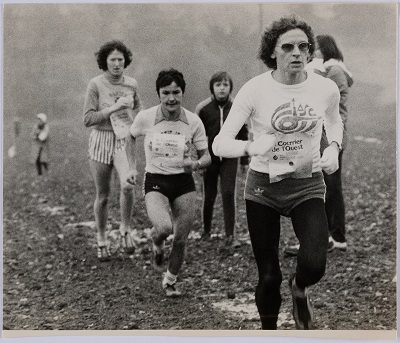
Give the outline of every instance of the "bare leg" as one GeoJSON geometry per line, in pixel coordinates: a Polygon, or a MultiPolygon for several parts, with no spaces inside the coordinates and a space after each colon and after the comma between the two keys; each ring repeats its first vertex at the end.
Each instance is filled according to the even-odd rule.
{"type": "Polygon", "coordinates": [[[153,226],[153,229],[151,234],[152,236],[153,243],[158,246],[162,245],[165,240],[172,232],[172,223],[170,211],[170,206],[168,198],[162,194],[158,192],[148,192],[145,197],[146,207],[149,218],[153,226]]]}
{"type": "Polygon", "coordinates": [[[132,230],[130,226],[131,219],[133,211],[134,199],[134,186],[130,184],[126,181],[129,174],[129,165],[127,160],[126,153],[125,149],[121,149],[116,151],[114,155],[114,164],[119,176],[121,189],[120,192],[120,200],[121,222],[120,231],[123,236],[127,232],[131,232],[132,230]]]}
{"type": "Polygon", "coordinates": [[[98,231],[98,243],[106,243],[106,227],[108,216],[108,208],[107,208],[110,191],[110,186],[112,171],[112,165],[108,165],[103,163],[92,160],[89,160],[91,171],[95,182],[96,188],[96,197],[94,203],[94,212],[96,227],[98,231]]]}
{"type": "Polygon", "coordinates": [[[185,250],[187,239],[194,222],[196,208],[192,205],[196,202],[195,196],[195,192],[190,192],[179,197],[174,200],[172,206],[172,212],[174,228],[174,238],[170,255],[168,269],[172,274],[177,275],[184,261],[185,250]]]}
{"type": "Polygon", "coordinates": [[[132,214],[134,201],[134,197],[132,188],[122,188],[121,191],[120,195],[121,217],[121,229],[120,227],[121,234],[132,231],[131,227],[130,226],[130,222],[132,214]]]}

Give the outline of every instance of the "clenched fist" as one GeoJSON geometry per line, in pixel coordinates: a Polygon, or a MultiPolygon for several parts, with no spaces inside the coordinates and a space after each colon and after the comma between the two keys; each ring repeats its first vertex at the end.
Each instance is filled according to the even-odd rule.
{"type": "Polygon", "coordinates": [[[334,173],[339,167],[338,156],[339,152],[338,148],[334,147],[335,146],[329,145],[324,151],[322,156],[320,160],[320,166],[324,172],[326,172],[328,175],[334,173]]]}
{"type": "Polygon", "coordinates": [[[133,96],[129,96],[127,97],[121,97],[117,100],[116,104],[120,109],[125,108],[133,108],[133,104],[134,100],[133,101],[133,96]]]}

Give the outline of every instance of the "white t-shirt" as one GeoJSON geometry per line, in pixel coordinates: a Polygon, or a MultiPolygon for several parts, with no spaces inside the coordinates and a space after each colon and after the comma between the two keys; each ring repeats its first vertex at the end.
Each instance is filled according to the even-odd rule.
{"type": "Polygon", "coordinates": [[[342,141],[343,126],[339,112],[339,105],[340,95],[336,84],[330,80],[314,73],[307,73],[307,78],[304,82],[293,85],[285,85],[274,80],[271,70],[248,81],[240,90],[235,98],[232,108],[219,134],[214,141],[213,150],[216,155],[224,157],[238,157],[243,155],[247,141],[238,141],[234,139],[236,135],[245,122],[249,119],[254,141],[262,134],[274,134],[277,138],[274,148],[266,156],[255,156],[251,158],[250,168],[256,171],[286,177],[311,177],[311,173],[322,170],[319,166],[320,154],[320,141],[324,122],[329,142],[336,141],[340,145],[342,141]]]}
{"type": "Polygon", "coordinates": [[[146,160],[146,165],[145,170],[150,173],[171,175],[185,172],[182,165],[184,159],[190,158],[193,148],[197,150],[203,150],[208,148],[207,139],[203,123],[197,115],[183,108],[182,109],[179,119],[175,121],[166,120],[163,116],[160,105],[142,111],[138,113],[130,129],[131,135],[135,138],[141,136],[145,136],[144,145],[146,160]]]}

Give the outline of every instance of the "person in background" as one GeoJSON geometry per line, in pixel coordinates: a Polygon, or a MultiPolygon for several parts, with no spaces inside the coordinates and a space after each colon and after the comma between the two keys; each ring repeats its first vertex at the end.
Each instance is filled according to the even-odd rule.
{"type": "MultiPolygon", "coordinates": [[[[218,178],[220,178],[220,183],[222,199],[226,240],[226,245],[236,247],[240,246],[240,242],[234,239],[234,232],[236,217],[236,178],[238,166],[238,158],[223,158],[215,156],[211,148],[214,139],[219,132],[232,106],[232,100],[231,95],[233,87],[232,77],[226,72],[222,71],[214,74],[210,79],[209,86],[211,96],[197,105],[195,111],[199,116],[205,127],[212,164],[206,168],[203,173],[203,230],[202,239],[207,240],[211,237],[211,227],[213,214],[213,210],[218,188],[218,178]]],[[[243,125],[236,138],[248,141],[248,130],[246,125],[243,125]]],[[[242,166],[248,165],[248,158],[243,156],[240,160],[242,166]]]]}
{"type": "Polygon", "coordinates": [[[94,212],[97,231],[97,256],[100,261],[108,261],[110,258],[109,243],[106,236],[106,229],[108,217],[108,202],[110,193],[112,172],[114,167],[119,175],[120,183],[120,200],[121,222],[120,226],[121,244],[127,254],[132,254],[135,250],[135,238],[130,223],[134,202],[134,187],[126,181],[129,171],[129,167],[126,155],[126,138],[129,134],[129,129],[134,117],[140,109],[141,105],[137,90],[139,85],[135,79],[124,74],[125,69],[132,63],[132,52],[120,41],[114,40],[102,45],[96,55],[97,65],[104,72],[90,80],[86,91],[84,107],[84,123],[86,127],[92,127],[89,139],[89,161],[96,188],[96,196],[94,204],[94,212]]]}
{"type": "MultiPolygon", "coordinates": [[[[328,220],[328,224],[330,236],[329,238],[328,251],[335,249],[345,251],[347,247],[345,224],[345,205],[342,187],[342,166],[343,154],[348,142],[348,132],[347,127],[348,115],[347,102],[349,90],[353,83],[353,78],[352,73],[345,67],[343,55],[338,47],[334,38],[328,35],[319,35],[316,37],[315,56],[313,61],[309,63],[308,68],[312,68],[318,73],[334,81],[339,88],[340,96],[339,110],[344,128],[343,135],[342,148],[339,154],[339,167],[337,171],[331,174],[323,173],[326,186],[326,195],[325,208],[328,220]]],[[[299,244],[285,248],[285,254],[289,256],[298,255],[299,244]]],[[[321,155],[328,144],[328,140],[324,129],[321,140],[321,155]]]]}
{"type": "MultiPolygon", "coordinates": [[[[13,158],[16,156],[17,152],[17,146],[19,141],[19,137],[21,130],[21,122],[19,117],[17,116],[15,116],[13,120],[13,129],[14,133],[13,138],[13,142],[12,146],[8,149],[8,154],[9,158],[13,158]]],[[[32,164],[33,163],[36,163],[36,153],[34,153],[33,160],[32,164]]]]}
{"type": "MultiPolygon", "coordinates": [[[[36,115],[37,121],[34,125],[32,131],[32,137],[34,142],[32,145],[31,155],[31,159],[32,163],[35,163],[38,175],[43,175],[43,167],[46,172],[48,170],[49,156],[49,125],[47,122],[47,115],[44,113],[40,113],[36,115]]],[[[19,133],[19,128],[18,126],[18,133],[14,125],[15,137],[17,137],[19,133]]]]}
{"type": "MultiPolygon", "coordinates": [[[[319,35],[315,38],[317,42],[315,52],[316,57],[322,58],[326,72],[324,76],[332,80],[337,84],[340,94],[340,99],[339,110],[344,127],[342,148],[339,154],[339,168],[335,173],[331,174],[324,173],[324,178],[327,188],[325,208],[328,220],[328,224],[330,235],[330,245],[340,250],[346,250],[347,246],[345,224],[345,206],[342,187],[342,165],[343,154],[348,144],[348,132],[347,128],[348,116],[347,102],[348,98],[349,90],[353,83],[353,74],[345,67],[343,55],[332,36],[326,35],[319,35]]],[[[321,141],[321,151],[328,146],[328,140],[324,129],[321,141]]]]}
{"type": "Polygon", "coordinates": [[[21,121],[19,117],[17,116],[15,117],[14,117],[13,121],[14,137],[18,139],[19,136],[21,132],[21,121]]]}
{"type": "Polygon", "coordinates": [[[324,207],[325,187],[322,170],[330,175],[338,169],[338,155],[341,148],[343,126],[339,112],[339,92],[334,82],[317,74],[304,69],[315,48],[313,31],[309,25],[293,16],[274,21],[264,32],[259,53],[259,57],[271,70],[253,78],[240,89],[235,99],[228,117],[212,146],[215,155],[232,158],[247,155],[251,157],[245,188],[246,212],[251,242],[258,269],[258,281],[255,298],[263,329],[276,329],[281,302],[280,286],[283,278],[279,261],[280,217],[286,216],[291,218],[294,231],[300,243],[295,273],[288,279],[293,302],[293,315],[297,329],[312,329],[314,320],[313,309],[309,297],[309,287],[317,283],[325,273],[328,239],[328,225],[324,207]],[[236,135],[248,119],[255,141],[237,141],[236,135]],[[324,123],[329,145],[320,156],[320,142],[324,123]]]}
{"type": "Polygon", "coordinates": [[[182,104],[186,83],[182,73],[174,69],[160,71],[156,81],[156,89],[160,104],[140,112],[131,125],[128,155],[131,172],[127,182],[135,185],[137,176],[135,151],[136,139],[140,136],[144,136],[144,145],[146,160],[144,184],[144,191],[146,207],[149,218],[153,225],[151,232],[153,247],[153,266],[158,270],[162,271],[164,260],[164,243],[170,234],[174,235],[168,261],[168,267],[162,281],[162,288],[167,297],[176,297],[182,294],[176,285],[178,275],[184,260],[187,239],[195,219],[195,212],[196,192],[194,180],[192,173],[208,166],[210,162],[204,126],[198,116],[184,108],[182,104]],[[198,159],[192,160],[190,155],[194,148],[197,152],[198,159]]]}

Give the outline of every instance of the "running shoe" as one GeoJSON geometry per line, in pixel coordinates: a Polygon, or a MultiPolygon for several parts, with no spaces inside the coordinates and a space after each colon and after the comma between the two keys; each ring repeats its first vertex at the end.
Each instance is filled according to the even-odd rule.
{"type": "Polygon", "coordinates": [[[238,248],[241,246],[241,243],[237,240],[233,237],[235,236],[228,236],[227,238],[226,236],[226,240],[225,243],[227,247],[238,248]]]}
{"type": "Polygon", "coordinates": [[[121,235],[121,246],[125,252],[125,253],[129,255],[133,255],[135,252],[137,246],[136,246],[134,234],[133,232],[125,232],[125,234],[123,235],[121,235]]]}
{"type": "Polygon", "coordinates": [[[107,239],[101,238],[100,233],[97,233],[97,257],[100,262],[104,262],[112,260],[111,259],[111,254],[109,248],[109,241],[108,243],[107,239]]]}
{"type": "Polygon", "coordinates": [[[166,283],[162,285],[163,290],[166,296],[166,297],[170,297],[173,298],[181,296],[182,293],[177,289],[176,284],[177,283],[172,284],[166,283]]]}
{"type": "Polygon", "coordinates": [[[211,238],[211,234],[208,232],[203,232],[200,238],[201,241],[209,241],[211,238]]]}
{"type": "Polygon", "coordinates": [[[293,275],[289,280],[289,284],[292,295],[293,305],[293,315],[296,325],[297,329],[308,330],[312,329],[312,325],[314,318],[312,305],[310,301],[307,287],[302,289],[297,286],[295,282],[295,276],[293,275]]]}
{"type": "Polygon", "coordinates": [[[106,262],[111,260],[111,255],[109,249],[106,245],[97,245],[97,257],[100,262],[106,262]]]}
{"type": "Polygon", "coordinates": [[[337,249],[341,251],[346,251],[347,249],[347,242],[340,242],[336,241],[331,237],[329,237],[328,250],[328,252],[332,251],[335,249],[337,249]]]}
{"type": "Polygon", "coordinates": [[[327,252],[330,252],[334,250],[335,248],[334,240],[330,237],[329,238],[327,252]]]}
{"type": "Polygon", "coordinates": [[[332,239],[332,241],[334,249],[337,249],[342,251],[346,251],[347,249],[347,242],[339,242],[332,239]]]}

